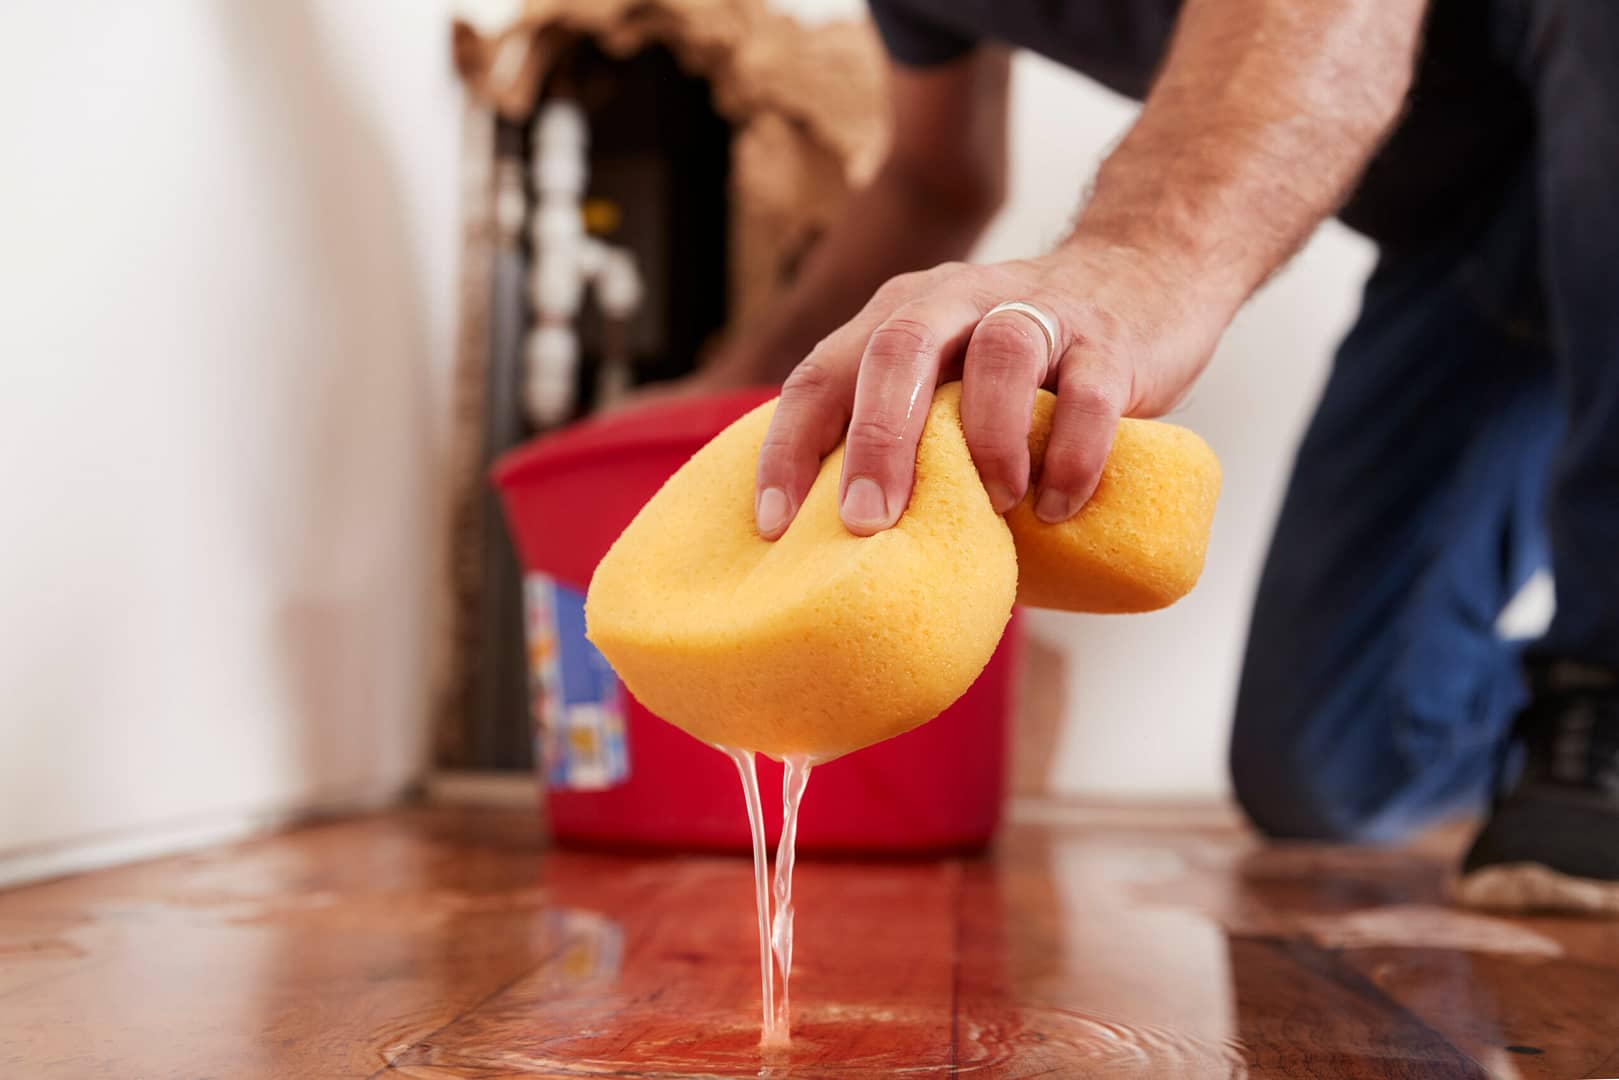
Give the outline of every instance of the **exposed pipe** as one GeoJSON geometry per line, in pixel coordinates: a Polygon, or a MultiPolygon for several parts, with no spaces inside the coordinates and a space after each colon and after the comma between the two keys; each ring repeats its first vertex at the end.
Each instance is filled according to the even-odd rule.
{"type": "Polygon", "coordinates": [[[531,420],[538,428],[550,428],[570,418],[577,397],[579,345],[575,324],[586,287],[591,287],[608,325],[608,345],[600,391],[609,400],[628,388],[629,353],[625,328],[642,301],[644,290],[635,258],[627,249],[610,246],[585,234],[582,206],[588,171],[588,131],[584,112],[575,101],[553,98],[543,105],[534,124],[531,172],[538,199],[529,228],[535,255],[530,278],[530,294],[536,318],[525,345],[524,403],[531,420]]]}

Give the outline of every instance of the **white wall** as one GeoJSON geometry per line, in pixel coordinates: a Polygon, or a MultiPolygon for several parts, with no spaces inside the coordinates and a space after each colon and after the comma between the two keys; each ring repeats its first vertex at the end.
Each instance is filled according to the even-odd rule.
{"type": "MultiPolygon", "coordinates": [[[[0,562],[0,880],[231,834],[295,809],[377,800],[407,784],[422,763],[432,575],[437,566],[443,403],[453,321],[459,93],[445,57],[450,2],[102,3],[6,6],[0,13],[0,562]]],[[[1031,630],[1063,658],[1066,721],[1050,775],[1061,790],[1192,793],[1220,790],[1226,721],[1247,601],[1289,453],[1369,253],[1331,229],[1245,313],[1182,418],[1210,438],[1226,464],[1226,485],[1205,583],[1185,604],[1163,615],[1106,620],[1039,614],[1031,630]]],[[[1082,183],[1130,115],[1129,106],[1036,58],[1016,64],[1013,200],[980,252],[986,258],[1036,251],[1058,236],[1082,183]]],[[[859,9],[852,0],[777,0],[823,17],[859,9]]],[[[493,22],[509,0],[487,0],[493,22]]]]}
{"type": "Polygon", "coordinates": [[[451,344],[458,195],[459,91],[447,60],[447,2],[99,3],[6,5],[0,23],[0,463],[0,880],[238,831],[293,809],[371,801],[396,792],[417,774],[423,756],[431,578],[438,561],[442,397],[451,344]]]}

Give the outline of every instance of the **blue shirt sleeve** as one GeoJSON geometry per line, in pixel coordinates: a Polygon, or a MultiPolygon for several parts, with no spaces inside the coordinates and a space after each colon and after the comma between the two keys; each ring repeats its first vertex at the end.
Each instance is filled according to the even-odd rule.
{"type": "Polygon", "coordinates": [[[872,16],[889,55],[899,64],[912,67],[929,67],[949,62],[966,54],[977,44],[975,40],[929,18],[906,0],[868,0],[872,16]]]}

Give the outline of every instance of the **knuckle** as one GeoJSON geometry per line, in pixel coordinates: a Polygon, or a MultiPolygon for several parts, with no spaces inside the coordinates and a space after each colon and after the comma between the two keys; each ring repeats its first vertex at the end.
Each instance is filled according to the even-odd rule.
{"type": "Polygon", "coordinates": [[[921,275],[917,273],[905,273],[890,278],[879,287],[873,295],[873,303],[895,306],[915,293],[920,282],[921,275]]]}
{"type": "Polygon", "coordinates": [[[803,442],[798,426],[790,423],[773,422],[769,427],[761,444],[760,453],[761,468],[767,467],[787,469],[800,454],[803,442]]]}
{"type": "Polygon", "coordinates": [[[902,316],[897,316],[885,322],[874,331],[868,343],[867,355],[870,360],[885,363],[907,359],[921,353],[928,353],[934,350],[937,340],[934,331],[920,320],[902,316]]]}
{"type": "Polygon", "coordinates": [[[975,460],[986,461],[1014,461],[1020,458],[1026,459],[1028,452],[1027,418],[1020,431],[1016,418],[1001,414],[985,414],[975,410],[963,414],[962,421],[966,440],[975,460]]]}
{"type": "Polygon", "coordinates": [[[1063,491],[1074,492],[1092,487],[1102,468],[1101,460],[1093,460],[1088,448],[1083,445],[1070,442],[1064,443],[1054,441],[1047,449],[1041,468],[1041,476],[1043,484],[1063,491]]]}
{"type": "Polygon", "coordinates": [[[1018,478],[1022,468],[1028,461],[1027,446],[1020,446],[1000,437],[990,441],[980,441],[971,445],[972,457],[980,472],[986,479],[1001,479],[1009,482],[1018,478]]]}
{"type": "Polygon", "coordinates": [[[776,462],[790,459],[797,452],[797,443],[791,432],[781,425],[772,424],[761,444],[761,460],[776,462]]]}
{"type": "Polygon", "coordinates": [[[1043,365],[1045,357],[1045,341],[1036,327],[1018,325],[1029,321],[1021,318],[998,317],[981,322],[974,332],[969,350],[968,365],[986,374],[1023,374],[1043,365]]]}
{"type": "Polygon", "coordinates": [[[905,437],[904,427],[889,416],[876,415],[857,418],[851,422],[847,434],[847,445],[853,451],[870,451],[885,452],[902,444],[905,437]]]}
{"type": "Polygon", "coordinates": [[[818,346],[807,357],[794,367],[783,384],[783,397],[819,397],[827,394],[832,390],[835,380],[831,371],[818,356],[822,346],[818,346]]]}
{"type": "Polygon", "coordinates": [[[1110,383],[1092,379],[1074,380],[1062,387],[1058,396],[1058,408],[1073,413],[1082,418],[1116,418],[1121,414],[1123,405],[1122,397],[1110,383]]]}
{"type": "Polygon", "coordinates": [[[771,429],[760,448],[755,475],[757,486],[777,486],[800,494],[809,485],[806,476],[812,478],[818,459],[800,437],[788,432],[771,429]]]}

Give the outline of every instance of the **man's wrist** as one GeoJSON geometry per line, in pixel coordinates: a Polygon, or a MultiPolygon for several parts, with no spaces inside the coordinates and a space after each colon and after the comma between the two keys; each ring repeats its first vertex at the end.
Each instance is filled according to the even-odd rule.
{"type": "Polygon", "coordinates": [[[1149,221],[1122,220],[1115,217],[1106,220],[1082,218],[1071,234],[1051,253],[1054,258],[1083,272],[1101,263],[1111,267],[1127,266],[1136,292],[1185,312],[1197,312],[1201,318],[1225,323],[1232,319],[1255,287],[1248,269],[1240,264],[1240,254],[1227,251],[1223,256],[1217,247],[1201,247],[1149,221]]]}

